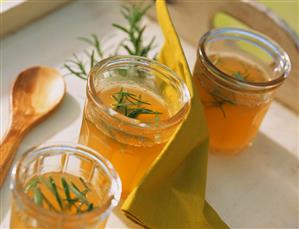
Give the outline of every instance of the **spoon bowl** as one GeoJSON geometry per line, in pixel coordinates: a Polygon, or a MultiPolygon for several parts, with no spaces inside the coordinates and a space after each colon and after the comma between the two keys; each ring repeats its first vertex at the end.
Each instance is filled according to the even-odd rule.
{"type": "Polygon", "coordinates": [[[57,108],[64,98],[66,90],[65,81],[59,72],[52,68],[37,66],[25,70],[19,74],[13,86],[11,94],[12,98],[11,107],[12,105],[11,122],[10,127],[5,136],[2,140],[0,146],[0,186],[1,186],[8,172],[14,158],[17,149],[21,141],[26,133],[39,122],[43,120],[57,108]]]}

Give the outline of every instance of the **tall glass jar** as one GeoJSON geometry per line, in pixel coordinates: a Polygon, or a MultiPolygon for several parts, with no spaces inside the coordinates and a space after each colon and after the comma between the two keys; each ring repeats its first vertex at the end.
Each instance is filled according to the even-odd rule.
{"type": "Polygon", "coordinates": [[[288,56],[285,51],[280,48],[278,44],[259,34],[240,29],[228,28],[220,28],[208,32],[200,39],[197,55],[197,59],[194,71],[194,75],[205,111],[210,135],[210,146],[212,152],[224,154],[234,154],[239,152],[248,146],[254,138],[274,96],[274,92],[281,85],[288,75],[290,70],[290,61],[288,56]]]}
{"type": "Polygon", "coordinates": [[[109,159],[120,175],[123,186],[123,196],[125,197],[135,187],[157,157],[178,126],[182,123],[189,110],[190,104],[190,97],[188,89],[182,80],[175,73],[165,66],[155,61],[145,58],[134,56],[116,56],[104,60],[98,63],[90,72],[87,85],[87,98],[85,106],[79,142],[100,151],[105,157],[109,159]],[[137,117],[139,118],[131,118],[121,113],[115,111],[115,97],[124,92],[134,94],[135,98],[139,98],[144,101],[140,106],[146,109],[151,109],[156,111],[160,114],[144,114],[137,117]]]}
{"type": "MultiPolygon", "coordinates": [[[[13,177],[11,185],[13,200],[10,228],[47,228],[51,229],[60,228],[74,228],[79,229],[104,228],[107,217],[115,206],[117,205],[121,195],[121,186],[120,179],[111,164],[97,152],[91,149],[81,145],[76,145],[72,146],[66,145],[43,145],[33,148],[24,153],[13,169],[13,177]],[[34,194],[32,198],[29,194],[28,187],[32,189],[33,179],[39,178],[43,183],[49,176],[45,174],[51,174],[52,178],[70,177],[75,178],[72,182],[74,182],[79,190],[81,184],[77,184],[75,179],[79,176],[87,185],[93,189],[90,194],[86,193],[84,195],[93,200],[94,210],[78,214],[72,214],[60,211],[56,204],[56,199],[52,196],[51,189],[39,187],[41,191],[42,199],[40,203],[44,205],[39,205],[35,202],[38,197],[34,194]],[[51,210],[46,208],[48,200],[53,208],[51,210]],[[88,170],[83,169],[84,166],[88,167],[88,170]],[[93,198],[96,194],[97,199],[93,198]]],[[[65,190],[61,184],[60,180],[56,180],[56,185],[61,201],[66,205],[66,197],[62,194],[65,190]]],[[[71,192],[70,197],[74,199],[71,192]]],[[[72,183],[69,182],[69,188],[72,183]]]]}

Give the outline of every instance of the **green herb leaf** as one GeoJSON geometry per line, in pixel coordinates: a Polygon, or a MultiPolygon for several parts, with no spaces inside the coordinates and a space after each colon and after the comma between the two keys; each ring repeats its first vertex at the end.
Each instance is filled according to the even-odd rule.
{"type": "Polygon", "coordinates": [[[43,197],[41,191],[39,187],[36,187],[34,190],[34,195],[33,197],[34,203],[40,206],[42,206],[43,201],[43,197]]]}
{"type": "Polygon", "coordinates": [[[77,214],[81,213],[81,208],[83,204],[81,202],[77,207],[77,214]]]}
{"type": "Polygon", "coordinates": [[[85,188],[85,190],[91,191],[90,190],[83,178],[80,177],[79,179],[85,188]]]}
{"type": "Polygon", "coordinates": [[[65,177],[61,177],[61,182],[65,193],[66,199],[67,201],[71,200],[70,192],[68,183],[67,182],[64,178],[65,177]]]}
{"type": "Polygon", "coordinates": [[[135,109],[127,115],[128,117],[133,118],[137,118],[138,115],[143,114],[153,114],[157,115],[162,113],[158,112],[156,112],[149,109],[141,108],[137,108],[135,109]]]}
{"type": "Polygon", "coordinates": [[[95,62],[94,51],[93,49],[92,52],[90,56],[90,68],[94,67],[95,62]]]}
{"type": "Polygon", "coordinates": [[[208,106],[214,106],[218,107],[221,111],[223,115],[224,118],[226,118],[226,114],[224,109],[223,106],[223,105],[228,104],[234,105],[235,104],[234,101],[230,100],[231,99],[224,98],[224,96],[220,94],[221,93],[217,90],[214,90],[210,92],[210,95],[213,97],[214,101],[215,102],[209,103],[204,102],[205,105],[208,106]]]}
{"type": "Polygon", "coordinates": [[[89,202],[84,194],[80,191],[76,185],[71,182],[70,188],[71,190],[76,196],[80,201],[81,202],[87,205],[89,205],[89,202]]]}
{"type": "Polygon", "coordinates": [[[87,211],[92,211],[93,209],[94,208],[92,203],[88,205],[88,207],[87,211]]]}
{"type": "Polygon", "coordinates": [[[85,80],[87,79],[87,75],[85,75],[81,72],[78,72],[73,69],[70,65],[66,64],[64,64],[64,67],[72,74],[80,78],[85,80]]]}
{"type": "Polygon", "coordinates": [[[63,210],[63,206],[62,199],[61,199],[57,189],[57,187],[52,177],[49,177],[50,184],[51,190],[53,193],[55,197],[57,202],[59,205],[61,209],[62,210],[63,210]]]}
{"type": "Polygon", "coordinates": [[[233,73],[232,76],[239,80],[243,80],[243,82],[246,78],[246,77],[242,75],[238,70],[237,72],[233,73]]]}
{"type": "Polygon", "coordinates": [[[33,188],[35,188],[39,182],[39,180],[37,177],[33,179],[26,185],[25,192],[27,192],[33,188]]]}
{"type": "Polygon", "coordinates": [[[114,26],[114,27],[119,29],[123,31],[124,32],[129,34],[129,31],[127,29],[120,25],[113,23],[112,26],[114,26]]]}
{"type": "Polygon", "coordinates": [[[161,112],[153,111],[147,108],[141,106],[144,105],[152,105],[148,102],[144,101],[141,99],[141,95],[138,96],[132,93],[126,92],[122,87],[119,92],[114,93],[112,96],[116,103],[112,105],[116,111],[117,111],[130,118],[135,118],[135,119],[141,114],[153,114],[157,115],[162,114],[161,112]]]}

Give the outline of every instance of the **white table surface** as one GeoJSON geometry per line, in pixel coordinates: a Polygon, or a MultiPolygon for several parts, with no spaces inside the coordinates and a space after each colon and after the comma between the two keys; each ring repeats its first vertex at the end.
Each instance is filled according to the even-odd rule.
{"type": "MultiPolygon", "coordinates": [[[[207,199],[228,224],[234,228],[299,228],[299,152],[298,148],[299,134],[299,121],[298,116],[274,101],[263,123],[253,146],[241,154],[231,158],[224,158],[210,155],[208,166],[207,199]]],[[[61,67],[65,60],[70,58],[73,53],[80,53],[89,47],[75,38],[95,32],[100,36],[108,38],[104,46],[109,50],[114,43],[120,38],[119,34],[112,33],[113,29],[110,23],[122,21],[119,11],[119,3],[115,1],[77,1],[63,8],[15,33],[1,40],[0,113],[1,136],[3,136],[9,123],[9,99],[11,85],[20,71],[31,66],[40,65],[45,65],[60,69],[62,73],[66,73],[61,67]],[[112,39],[108,36],[112,34],[116,34],[112,39]]],[[[65,79],[67,83],[67,94],[61,107],[50,117],[34,129],[26,136],[17,153],[17,158],[28,148],[34,145],[50,141],[61,141],[76,142],[80,128],[82,112],[85,96],[85,82],[73,76],[67,76],[65,79]]],[[[0,228],[8,228],[10,216],[10,196],[9,185],[10,179],[7,179],[0,192],[0,218],[1,222],[0,228]]],[[[108,220],[107,228],[132,228],[136,226],[127,221],[121,214],[120,210],[116,209],[108,220]]],[[[149,37],[156,35],[159,45],[164,41],[158,26],[155,22],[146,19],[149,37]]],[[[182,41],[192,70],[195,59],[195,48],[182,41]]]]}

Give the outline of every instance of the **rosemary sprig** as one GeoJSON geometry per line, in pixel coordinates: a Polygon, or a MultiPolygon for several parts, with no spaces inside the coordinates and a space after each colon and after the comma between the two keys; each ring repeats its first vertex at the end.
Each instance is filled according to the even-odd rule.
{"type": "MultiPolygon", "coordinates": [[[[68,73],[76,76],[82,79],[86,80],[88,76],[87,70],[84,68],[86,67],[82,60],[81,60],[76,56],[78,55],[73,54],[73,59],[70,60],[66,60],[64,67],[70,72],[68,73]]],[[[94,64],[94,50],[90,56],[90,68],[92,68],[94,64]]]]}
{"type": "Polygon", "coordinates": [[[94,209],[94,204],[89,202],[86,196],[90,189],[84,180],[80,177],[80,181],[84,187],[84,190],[82,191],[72,182],[69,183],[64,177],[61,177],[61,184],[64,192],[65,198],[64,200],[57,190],[62,188],[58,187],[53,178],[51,177],[46,178],[41,176],[35,178],[27,184],[25,188],[25,192],[28,192],[29,190],[33,190],[33,199],[34,203],[40,206],[43,206],[43,203],[46,203],[49,209],[54,211],[59,212],[52,204],[42,192],[38,184],[43,183],[51,192],[54,196],[59,206],[61,211],[66,208],[69,209],[73,206],[76,208],[76,213],[82,213],[90,211],[94,209]],[[70,196],[72,192],[76,197],[75,199],[70,196]],[[84,210],[81,209],[83,205],[86,205],[86,209],[84,210]],[[63,201],[66,201],[68,205],[66,207],[63,203],[63,201]]]}
{"type": "Polygon", "coordinates": [[[221,95],[220,94],[218,90],[214,90],[210,92],[210,94],[213,98],[214,101],[212,102],[204,102],[205,105],[210,106],[214,106],[218,107],[221,111],[223,115],[224,118],[226,118],[226,114],[224,108],[222,107],[226,104],[232,104],[230,105],[236,104],[233,101],[226,98],[225,98],[221,95]]]}
{"type": "Polygon", "coordinates": [[[143,7],[142,4],[137,5],[133,4],[128,6],[124,4],[121,8],[121,13],[126,21],[127,22],[127,26],[120,25],[115,23],[111,25],[118,30],[126,34],[126,37],[119,42],[116,46],[115,50],[112,54],[106,55],[102,47],[102,42],[96,34],[91,34],[90,37],[79,37],[79,41],[80,40],[88,44],[91,48],[91,52],[85,51],[85,56],[89,61],[85,62],[74,54],[73,55],[72,59],[65,61],[64,68],[68,71],[68,75],[72,75],[76,76],[81,79],[87,80],[89,71],[95,64],[97,62],[105,57],[113,55],[117,55],[122,48],[127,54],[147,57],[149,53],[155,46],[155,37],[153,36],[151,40],[147,43],[144,42],[144,33],[147,27],[141,24],[142,19],[148,10],[152,6],[150,5],[143,7]]]}
{"type": "Polygon", "coordinates": [[[142,100],[141,95],[138,96],[132,93],[130,93],[121,88],[119,92],[114,93],[112,96],[116,103],[112,105],[116,111],[130,118],[134,118],[135,119],[141,114],[151,114],[158,115],[163,113],[155,111],[149,109],[142,106],[146,105],[151,105],[150,103],[142,100]]]}
{"type": "Polygon", "coordinates": [[[134,55],[147,57],[149,52],[154,46],[155,37],[153,37],[148,44],[144,44],[143,36],[146,26],[142,26],[141,23],[142,18],[151,6],[151,5],[146,6],[142,8],[142,5],[132,5],[130,7],[123,5],[121,11],[122,15],[126,20],[129,26],[126,27],[115,23],[111,24],[116,28],[123,32],[127,35],[128,39],[126,39],[120,44],[130,55],[134,55]]]}
{"type": "Polygon", "coordinates": [[[240,74],[242,73],[238,71],[236,72],[235,72],[231,75],[234,77],[239,80],[243,80],[243,81],[247,79],[248,75],[242,74],[240,74]]]}

